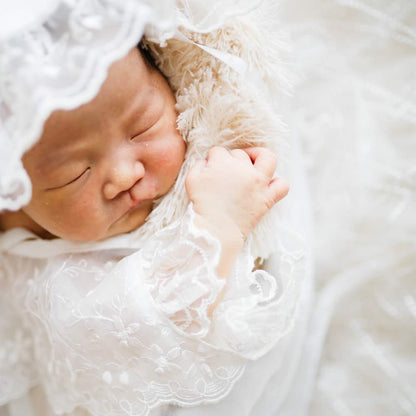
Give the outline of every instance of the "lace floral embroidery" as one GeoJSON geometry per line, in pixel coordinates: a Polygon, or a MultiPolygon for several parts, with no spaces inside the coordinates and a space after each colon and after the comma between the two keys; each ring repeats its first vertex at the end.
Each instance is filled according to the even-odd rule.
{"type": "MultiPolygon", "coordinates": [[[[152,408],[166,402],[187,406],[216,401],[225,396],[243,373],[247,359],[254,359],[271,349],[292,327],[299,296],[297,278],[302,275],[302,255],[280,252],[282,268],[278,269],[276,279],[264,271],[251,272],[252,261],[248,250],[242,253],[227,285],[223,300],[209,319],[207,309],[226,282],[214,275],[220,248],[218,241],[205,232],[194,227],[192,222],[193,214],[191,207],[184,218],[156,234],[152,241],[144,242],[141,250],[125,256],[114,250],[59,256],[46,260],[30,260],[33,264],[16,278],[11,267],[9,271],[16,285],[30,277],[32,282],[22,293],[27,293],[25,319],[32,334],[35,353],[34,366],[55,412],[71,412],[77,405],[96,415],[147,415],[152,408]],[[36,263],[39,273],[30,275],[36,263]]],[[[9,265],[26,263],[23,257],[7,256],[9,265]]]]}

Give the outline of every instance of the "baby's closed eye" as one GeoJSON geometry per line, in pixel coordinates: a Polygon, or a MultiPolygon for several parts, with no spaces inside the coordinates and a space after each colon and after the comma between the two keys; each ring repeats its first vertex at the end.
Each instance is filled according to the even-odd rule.
{"type": "Polygon", "coordinates": [[[52,186],[46,189],[47,191],[52,190],[60,189],[72,184],[73,184],[81,179],[83,179],[87,177],[92,168],[88,167],[79,173],[72,172],[74,173],[62,175],[58,180],[59,184],[55,185],[52,186]]]}

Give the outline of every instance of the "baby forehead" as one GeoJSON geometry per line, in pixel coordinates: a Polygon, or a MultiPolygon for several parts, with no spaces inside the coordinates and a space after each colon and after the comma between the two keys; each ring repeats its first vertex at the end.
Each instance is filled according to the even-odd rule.
{"type": "Polygon", "coordinates": [[[120,121],[145,110],[147,106],[151,104],[156,95],[152,80],[150,69],[146,59],[138,49],[134,48],[124,57],[112,64],[105,80],[95,97],[90,101],[74,109],[68,110],[55,110],[45,122],[42,134],[37,146],[41,148],[45,146],[57,146],[63,136],[70,135],[77,137],[85,131],[98,129],[107,123],[115,120],[120,121]]]}
{"type": "Polygon", "coordinates": [[[110,67],[107,76],[98,93],[95,98],[84,106],[90,109],[94,106],[115,104],[114,108],[126,97],[134,97],[140,94],[148,88],[151,81],[151,68],[146,59],[137,47],[129,51],[127,55],[114,63],[110,67]]]}
{"type": "Polygon", "coordinates": [[[81,118],[85,115],[90,117],[98,111],[102,111],[110,109],[113,111],[122,110],[125,105],[125,101],[133,99],[148,91],[152,81],[151,70],[155,70],[147,61],[147,59],[137,47],[130,50],[128,54],[112,64],[109,69],[106,78],[100,87],[96,95],[89,101],[71,110],[57,110],[52,113],[47,123],[52,127],[56,126],[55,120],[61,124],[68,120],[77,119],[81,118]]]}
{"type": "Polygon", "coordinates": [[[147,97],[152,90],[153,82],[152,73],[156,70],[149,65],[146,59],[136,46],[125,56],[111,65],[106,78],[95,97],[90,101],[69,112],[69,115],[78,118],[86,117],[92,122],[97,112],[110,112],[115,114],[124,112],[138,100],[144,100],[152,97],[147,97]]]}

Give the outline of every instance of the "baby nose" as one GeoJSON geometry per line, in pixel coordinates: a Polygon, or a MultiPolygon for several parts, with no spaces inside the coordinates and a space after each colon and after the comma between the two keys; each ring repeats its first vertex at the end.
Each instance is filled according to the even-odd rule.
{"type": "Polygon", "coordinates": [[[138,161],[131,162],[123,161],[114,166],[110,169],[110,173],[107,181],[104,185],[103,191],[105,198],[110,199],[110,200],[114,198],[122,192],[130,190],[139,180],[143,178],[144,174],[144,167],[142,163],[138,161]]]}

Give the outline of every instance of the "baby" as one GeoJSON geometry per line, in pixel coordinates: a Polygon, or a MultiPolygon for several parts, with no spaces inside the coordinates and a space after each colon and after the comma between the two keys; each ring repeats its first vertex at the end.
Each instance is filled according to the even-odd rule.
{"type": "MultiPolygon", "coordinates": [[[[139,48],[133,48],[128,55],[112,65],[107,78],[97,96],[90,102],[70,111],[54,111],[45,124],[41,139],[23,156],[23,163],[32,181],[33,189],[31,202],[18,212],[0,213],[0,224],[3,231],[15,227],[24,227],[44,238],[60,238],[78,241],[95,241],[131,231],[141,226],[152,209],[154,201],[164,196],[173,186],[184,160],[186,145],[176,128],[175,98],[166,80],[139,48]]],[[[221,243],[224,269],[229,270],[236,255],[242,247],[244,238],[249,235],[264,214],[289,191],[285,180],[273,178],[276,166],[276,156],[268,150],[259,148],[227,150],[216,146],[210,150],[206,159],[196,164],[190,172],[186,180],[187,193],[193,204],[196,226],[209,230],[221,243]]],[[[218,274],[225,274],[219,266],[218,274]]]]}
{"type": "MultiPolygon", "coordinates": [[[[195,406],[220,400],[228,393],[243,373],[247,361],[256,359],[268,352],[291,328],[298,297],[294,291],[292,270],[287,277],[283,271],[277,278],[263,270],[253,271],[253,260],[246,239],[261,219],[289,191],[285,180],[274,178],[277,157],[268,149],[257,147],[229,150],[219,146],[210,149],[205,160],[195,162],[186,177],[186,191],[192,203],[183,217],[146,238],[137,234],[154,207],[173,187],[184,165],[186,145],[176,126],[175,97],[166,80],[140,49],[135,48],[111,66],[106,80],[94,100],[71,111],[55,110],[46,122],[41,138],[23,157],[23,163],[33,183],[32,200],[19,212],[1,212],[0,255],[0,311],[6,315],[5,326],[0,327],[0,336],[11,341],[0,374],[8,374],[10,389],[4,397],[23,397],[29,390],[35,414],[98,415],[128,414],[159,415],[165,405],[195,406]],[[16,227],[23,227],[40,237],[21,231],[16,227]]],[[[287,252],[279,258],[287,262],[287,252]]]]}

